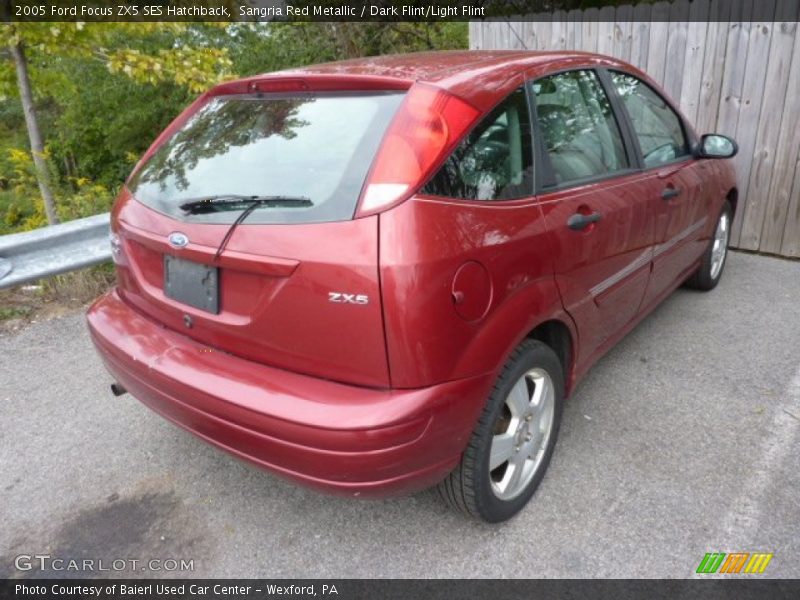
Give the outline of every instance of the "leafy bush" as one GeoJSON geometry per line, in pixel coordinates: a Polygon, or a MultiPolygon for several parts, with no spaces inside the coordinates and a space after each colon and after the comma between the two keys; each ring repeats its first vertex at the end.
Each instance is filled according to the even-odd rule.
{"type": "Polygon", "coordinates": [[[7,227],[12,228],[16,227],[22,220],[23,216],[18,206],[14,203],[10,203],[7,208],[5,212],[4,221],[7,227]]]}
{"type": "MultiPolygon", "coordinates": [[[[47,221],[35,177],[33,163],[30,153],[17,147],[8,150],[8,163],[13,166],[8,178],[8,190],[0,193],[0,209],[3,215],[0,233],[30,230],[47,225],[47,221]]],[[[89,216],[110,210],[115,195],[108,186],[96,183],[86,177],[70,177],[65,181],[55,178],[51,180],[59,182],[54,191],[56,195],[59,218],[63,221],[89,216]]],[[[49,160],[51,171],[56,171],[49,160]]]]}

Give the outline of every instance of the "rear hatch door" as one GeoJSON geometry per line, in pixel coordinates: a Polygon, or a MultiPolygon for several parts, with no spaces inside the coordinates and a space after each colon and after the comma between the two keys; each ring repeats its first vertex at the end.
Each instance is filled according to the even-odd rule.
{"type": "Polygon", "coordinates": [[[213,97],[178,120],[172,132],[148,153],[122,192],[114,210],[112,224],[120,250],[117,255],[121,293],[130,304],[157,321],[208,346],[203,351],[232,353],[258,362],[339,381],[380,387],[389,385],[378,274],[378,216],[354,219],[358,198],[384,131],[403,98],[402,91],[242,93],[213,97]],[[253,206],[253,199],[267,196],[277,200],[253,206]],[[239,225],[236,220],[249,212],[239,225]]]}

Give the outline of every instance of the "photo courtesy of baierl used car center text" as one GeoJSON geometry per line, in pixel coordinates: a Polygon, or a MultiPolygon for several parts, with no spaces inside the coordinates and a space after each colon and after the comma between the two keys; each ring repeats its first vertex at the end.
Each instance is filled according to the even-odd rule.
{"type": "Polygon", "coordinates": [[[800,147],[795,124],[800,120],[800,1],[786,0],[4,0],[0,1],[0,472],[0,598],[14,600],[267,600],[279,596],[352,600],[585,598],[794,599],[800,595],[800,315],[800,147]]]}

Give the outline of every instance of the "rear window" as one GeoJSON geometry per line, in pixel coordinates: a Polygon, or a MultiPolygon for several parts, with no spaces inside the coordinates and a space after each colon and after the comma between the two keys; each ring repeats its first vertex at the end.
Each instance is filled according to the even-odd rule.
{"type": "Polygon", "coordinates": [[[247,223],[311,223],[352,219],[365,178],[386,129],[403,97],[403,93],[383,92],[379,93],[271,94],[226,96],[212,99],[196,113],[149,158],[127,184],[138,201],[158,211],[183,220],[210,223],[231,223],[242,209],[187,215],[178,205],[191,201],[217,195],[306,197],[313,206],[291,207],[261,206],[249,216],[247,223]]]}

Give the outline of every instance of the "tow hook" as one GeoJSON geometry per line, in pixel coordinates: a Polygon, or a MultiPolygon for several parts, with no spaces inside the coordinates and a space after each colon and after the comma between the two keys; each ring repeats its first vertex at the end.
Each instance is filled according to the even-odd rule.
{"type": "Polygon", "coordinates": [[[113,395],[118,397],[123,395],[127,393],[127,391],[124,387],[117,383],[113,383],[109,386],[113,395]]]}

